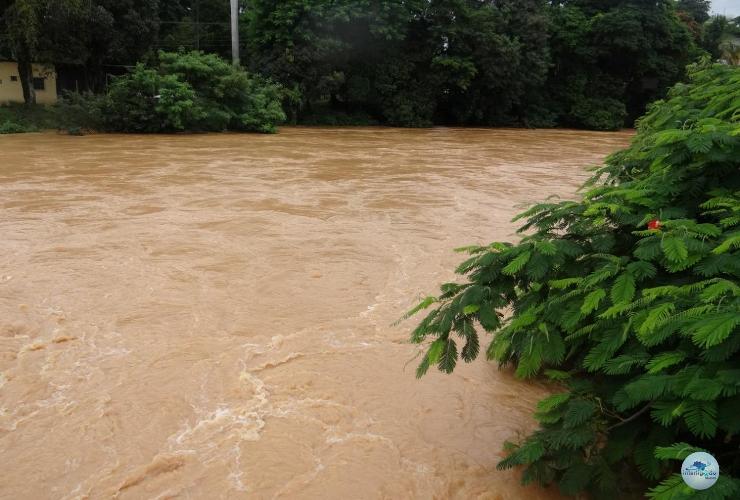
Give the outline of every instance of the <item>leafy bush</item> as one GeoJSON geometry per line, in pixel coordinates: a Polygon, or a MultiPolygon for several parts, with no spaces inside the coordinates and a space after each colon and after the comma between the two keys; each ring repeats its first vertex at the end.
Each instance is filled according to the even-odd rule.
{"type": "Polygon", "coordinates": [[[185,130],[187,125],[197,120],[199,114],[195,107],[195,93],[190,85],[181,81],[175,75],[162,75],[156,70],[148,68],[139,63],[131,73],[114,81],[111,85],[102,108],[104,128],[111,130],[129,132],[168,132],[185,130]]]}
{"type": "Polygon", "coordinates": [[[155,69],[139,63],[130,74],[119,78],[111,85],[102,108],[104,126],[109,130],[133,132],[214,131],[233,130],[263,132],[275,132],[277,124],[285,120],[281,105],[282,94],[278,86],[233,66],[215,55],[195,51],[179,53],[159,52],[159,66],[155,69]]]}
{"type": "Polygon", "coordinates": [[[54,106],[34,105],[28,105],[16,103],[10,103],[0,107],[0,123],[6,122],[4,129],[14,131],[5,133],[35,132],[42,129],[51,129],[56,128],[56,114],[54,106]]]}
{"type": "Polygon", "coordinates": [[[2,127],[5,133],[33,132],[44,129],[66,130],[80,135],[85,130],[95,130],[101,127],[101,98],[91,93],[84,93],[64,92],[55,105],[36,105],[14,104],[0,107],[0,123],[6,122],[2,127]]]}
{"type": "Polygon", "coordinates": [[[96,130],[102,128],[102,98],[89,92],[84,93],[70,92],[64,92],[58,101],[55,107],[56,123],[56,128],[65,129],[69,131],[96,130]]]}
{"type": "Polygon", "coordinates": [[[620,129],[624,126],[627,115],[625,105],[616,99],[604,98],[584,98],[577,102],[570,111],[568,118],[568,122],[587,129],[611,131],[620,129]]]}
{"type": "Polygon", "coordinates": [[[23,133],[36,131],[38,130],[34,127],[25,126],[11,121],[7,121],[0,123],[0,134],[8,134],[23,133]]]}
{"type": "Polygon", "coordinates": [[[412,333],[413,343],[431,342],[416,373],[421,377],[432,365],[451,373],[459,358],[470,363],[480,353],[478,327],[495,335],[485,354],[502,365],[513,365],[518,378],[544,376],[559,386],[556,393],[540,402],[535,415],[541,427],[519,444],[507,444],[510,454],[498,466],[502,469],[524,465],[523,482],[556,483],[564,494],[590,493],[595,498],[621,497],[652,487],[648,495],[662,500],[700,495],[683,484],[675,463],[697,449],[708,450],[718,458],[723,475],[702,498],[740,498],[740,285],[740,69],[717,65],[691,68],[691,83],[675,85],[666,101],[658,101],[638,124],[638,134],[629,148],[611,156],[586,186],[583,200],[538,204],[516,218],[527,220],[521,229],[526,235],[518,244],[502,243],[465,248],[472,256],[456,269],[468,281],[443,284],[439,297],[429,297],[408,314],[436,305],[412,333]]]}
{"type": "Polygon", "coordinates": [[[200,127],[206,130],[223,129],[265,132],[274,132],[276,124],[284,121],[286,117],[282,110],[282,93],[279,87],[260,77],[248,74],[244,71],[233,66],[214,54],[205,54],[196,51],[185,53],[172,53],[160,52],[160,73],[176,76],[180,81],[187,82],[195,92],[195,100],[199,110],[200,127]]]}
{"type": "Polygon", "coordinates": [[[314,106],[313,113],[304,115],[301,120],[301,125],[318,126],[329,126],[333,127],[348,126],[374,126],[379,124],[378,120],[361,111],[348,112],[335,110],[328,106],[314,106]]]}

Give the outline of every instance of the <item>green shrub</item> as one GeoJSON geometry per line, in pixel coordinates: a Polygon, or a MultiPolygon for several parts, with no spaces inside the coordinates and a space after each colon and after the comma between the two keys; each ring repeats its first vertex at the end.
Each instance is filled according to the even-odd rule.
{"type": "Polygon", "coordinates": [[[54,106],[36,105],[27,105],[19,103],[11,103],[6,105],[0,106],[0,122],[9,122],[16,125],[15,127],[7,126],[8,130],[12,128],[21,132],[34,132],[43,129],[51,129],[56,128],[56,115],[54,106]]]}
{"type": "Polygon", "coordinates": [[[55,105],[36,105],[12,104],[0,107],[0,123],[6,122],[3,127],[4,133],[32,132],[44,129],[77,130],[79,134],[84,130],[92,130],[100,128],[100,98],[90,93],[81,94],[67,92],[61,96],[55,105]]]}
{"type": "Polygon", "coordinates": [[[38,131],[35,127],[26,126],[10,121],[6,121],[1,123],[0,124],[0,134],[10,134],[31,132],[38,131]]]}
{"type": "Polygon", "coordinates": [[[335,110],[328,106],[314,106],[312,114],[303,115],[300,122],[302,125],[321,126],[373,126],[379,124],[378,120],[361,111],[348,112],[335,110]]]}
{"type": "Polygon", "coordinates": [[[89,92],[84,93],[68,92],[64,92],[60,97],[55,107],[56,123],[56,128],[71,131],[75,131],[80,133],[84,130],[97,130],[102,128],[102,113],[101,109],[103,102],[103,98],[89,92]]]}
{"type": "Polygon", "coordinates": [[[602,130],[606,131],[617,130],[624,127],[627,114],[625,106],[623,103],[615,99],[605,98],[584,98],[576,103],[570,111],[567,122],[583,128],[594,130],[602,130]]]}
{"type": "Polygon", "coordinates": [[[518,378],[546,377],[559,387],[554,394],[539,403],[535,415],[541,427],[519,444],[507,444],[510,454],[498,466],[502,469],[524,465],[523,482],[556,483],[564,494],[590,493],[593,498],[620,498],[652,488],[648,495],[658,499],[701,498],[740,498],[740,258],[740,69],[718,65],[691,68],[691,83],[674,86],[667,100],[657,102],[640,122],[631,147],[611,156],[588,184],[582,201],[538,204],[522,214],[524,238],[517,244],[503,243],[465,248],[472,256],[456,269],[467,281],[442,285],[440,296],[427,298],[408,314],[435,306],[413,332],[412,342],[430,342],[417,372],[420,377],[433,365],[450,373],[460,358],[469,363],[479,355],[479,328],[494,334],[485,354],[502,365],[513,365],[518,378]],[[698,493],[683,485],[676,462],[699,448],[716,455],[722,471],[719,480],[710,490],[698,493]]]}
{"type": "Polygon", "coordinates": [[[417,128],[429,127],[433,125],[433,117],[436,105],[432,99],[426,98],[422,93],[414,94],[399,93],[390,98],[388,102],[383,106],[382,113],[387,124],[393,126],[417,128]]]}
{"type": "Polygon", "coordinates": [[[250,75],[215,55],[195,51],[184,53],[172,53],[160,52],[160,73],[176,76],[180,81],[187,82],[194,90],[201,113],[194,127],[209,130],[224,129],[263,132],[274,132],[278,123],[283,122],[286,118],[281,105],[282,97],[281,88],[256,75],[250,75]]]}
{"type": "Polygon", "coordinates": [[[102,107],[103,122],[106,129],[131,132],[217,131],[230,130],[265,132],[274,132],[278,123],[286,120],[281,105],[282,95],[280,87],[260,77],[248,74],[244,71],[231,65],[216,55],[195,51],[179,53],[159,52],[159,66],[155,69],[139,63],[131,73],[115,80],[111,86],[102,107]]]}
{"type": "Polygon", "coordinates": [[[170,132],[184,130],[200,114],[195,107],[195,93],[190,85],[181,81],[174,75],[162,75],[157,70],[148,68],[140,63],[127,75],[117,79],[111,84],[102,107],[102,118],[105,129],[126,132],[170,132]]]}

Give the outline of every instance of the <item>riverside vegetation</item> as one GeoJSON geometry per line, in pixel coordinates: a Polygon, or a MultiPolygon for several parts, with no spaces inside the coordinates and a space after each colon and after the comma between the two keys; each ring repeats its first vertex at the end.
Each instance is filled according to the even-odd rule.
{"type": "Polygon", "coordinates": [[[158,52],[156,64],[138,64],[127,74],[115,79],[104,95],[83,95],[71,93],[65,96],[57,106],[49,108],[30,108],[17,106],[4,110],[0,107],[0,119],[4,113],[10,116],[0,131],[16,132],[49,126],[74,130],[81,128],[126,132],[221,131],[228,130],[263,132],[274,132],[278,123],[286,119],[281,107],[281,92],[278,85],[231,65],[216,55],[194,51],[178,53],[158,52]]]}
{"type": "MultiPolygon", "coordinates": [[[[216,0],[53,0],[0,0],[0,58],[17,61],[27,103],[33,103],[34,95],[29,71],[31,61],[52,63],[77,84],[83,95],[71,96],[72,111],[62,104],[55,114],[69,122],[91,94],[109,94],[111,109],[124,110],[126,123],[114,123],[105,113],[89,114],[108,128],[129,131],[216,130],[272,130],[282,114],[276,112],[273,100],[278,99],[290,123],[335,125],[378,124],[401,126],[444,125],[566,127],[607,130],[630,126],[652,100],[663,98],[668,87],[684,79],[686,65],[709,53],[713,58],[737,63],[738,20],[710,16],[708,0],[498,0],[491,2],[460,0],[280,0],[241,0],[242,65],[249,75],[226,74],[212,59],[205,63],[214,73],[198,75],[199,83],[167,72],[172,55],[160,60],[160,52],[181,52],[182,64],[196,63],[193,50],[220,57],[230,57],[228,1],[216,0]],[[240,79],[238,95],[220,97],[223,82],[240,79]],[[110,74],[120,76],[131,70],[131,75],[110,85],[110,74]],[[202,82],[215,77],[213,93],[202,82]],[[143,112],[142,124],[129,122],[143,112]],[[162,100],[155,102],[148,98],[161,92],[162,100]]],[[[46,126],[33,112],[5,128],[46,126]]],[[[90,111],[100,110],[96,103],[89,104],[90,111]]]]}
{"type": "Polygon", "coordinates": [[[535,415],[540,428],[521,442],[507,444],[508,455],[498,466],[503,469],[524,465],[523,483],[557,484],[564,495],[591,494],[595,498],[620,498],[642,492],[655,499],[740,498],[740,285],[740,69],[715,64],[692,67],[690,83],[675,85],[666,101],[658,101],[638,123],[638,132],[630,148],[613,154],[586,185],[583,200],[540,203],[521,214],[523,239],[517,244],[502,242],[460,249],[472,255],[456,269],[466,280],[442,285],[440,295],[423,300],[409,315],[434,306],[411,335],[413,342],[428,346],[416,374],[422,377],[432,365],[449,374],[460,358],[469,363],[480,354],[479,329],[494,334],[484,354],[503,366],[512,365],[518,378],[548,378],[556,388],[553,395],[539,402],[535,415]],[[711,489],[699,492],[688,488],[675,472],[682,459],[697,449],[710,451],[719,461],[722,475],[711,489]]]}

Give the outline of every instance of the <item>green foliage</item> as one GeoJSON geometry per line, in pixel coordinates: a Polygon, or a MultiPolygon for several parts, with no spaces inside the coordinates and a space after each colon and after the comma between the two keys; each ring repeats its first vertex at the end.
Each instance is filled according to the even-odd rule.
{"type": "Polygon", "coordinates": [[[78,135],[83,130],[98,130],[102,128],[102,112],[101,107],[104,100],[100,97],[88,92],[84,93],[64,92],[60,97],[54,108],[54,113],[56,117],[55,128],[61,129],[65,129],[78,135]]]}
{"type": "Polygon", "coordinates": [[[197,120],[198,114],[195,108],[195,93],[190,86],[173,75],[162,75],[156,70],[139,63],[131,73],[116,80],[110,87],[102,109],[104,126],[108,130],[131,132],[162,132],[184,130],[188,124],[197,120]]]}
{"type": "Polygon", "coordinates": [[[634,121],[653,100],[663,97],[668,87],[683,78],[685,66],[698,56],[690,30],[676,15],[673,2],[638,2],[626,0],[600,1],[577,1],[555,2],[551,10],[550,41],[552,65],[547,84],[549,107],[558,115],[557,121],[567,125],[604,130],[614,130],[634,121]]]}
{"type": "MultiPolygon", "coordinates": [[[[116,3],[120,5],[130,4],[132,0],[98,0],[94,1],[72,0],[0,0],[0,35],[0,53],[5,52],[14,60],[18,61],[19,74],[25,102],[29,104],[35,104],[35,93],[33,89],[31,62],[40,62],[70,65],[87,65],[94,71],[90,72],[97,84],[106,77],[102,65],[109,60],[110,40],[121,32],[114,29],[115,23],[111,12],[105,9],[104,4],[116,3]]],[[[152,32],[138,24],[136,34],[127,41],[137,40],[137,47],[152,40],[152,32]]],[[[132,28],[136,17],[123,9],[115,9],[116,13],[132,28]]],[[[137,5],[142,11],[139,16],[148,14],[142,5],[137,5]]],[[[143,0],[150,4],[157,0],[143,0]]]]}
{"type": "Polygon", "coordinates": [[[55,105],[46,106],[38,105],[13,104],[0,107],[0,123],[7,123],[2,127],[8,133],[33,132],[44,129],[73,130],[78,134],[86,130],[96,130],[100,128],[100,97],[89,93],[81,94],[64,92],[55,105]]]}
{"type": "Polygon", "coordinates": [[[456,336],[470,343],[482,329],[494,335],[486,350],[487,358],[515,368],[516,376],[526,378],[544,375],[562,386],[558,393],[540,402],[535,415],[541,427],[518,445],[509,445],[510,453],[498,467],[524,466],[524,482],[557,483],[564,494],[590,493],[594,498],[620,498],[635,493],[627,487],[632,484],[658,499],[684,498],[695,494],[717,498],[737,498],[740,493],[740,365],[740,70],[724,65],[704,65],[691,68],[691,82],[673,87],[667,100],[656,102],[638,124],[638,133],[629,148],[612,155],[584,188],[583,201],[537,204],[519,216],[524,236],[518,244],[500,243],[463,249],[472,256],[457,269],[467,280],[443,285],[439,296],[428,298],[411,312],[429,311],[411,336],[414,343],[431,342],[418,376],[434,363],[445,373],[454,369],[458,352],[453,348],[456,336]],[[695,449],[704,449],[722,458],[722,481],[701,495],[684,487],[671,460],[680,460],[695,449]],[[649,220],[660,220],[658,229],[647,229],[649,220]]]}
{"type": "Polygon", "coordinates": [[[574,104],[569,113],[571,121],[576,124],[588,129],[601,130],[618,130],[624,126],[627,115],[624,103],[612,98],[603,97],[601,98],[579,98],[574,104]]]}
{"type": "Polygon", "coordinates": [[[10,133],[33,132],[44,129],[50,129],[57,128],[58,118],[55,107],[49,106],[15,104],[0,106],[0,123],[4,123],[5,133],[10,133]]]}
{"type": "Polygon", "coordinates": [[[371,126],[378,125],[379,121],[362,110],[350,111],[335,110],[330,106],[314,106],[311,113],[302,115],[301,120],[301,124],[305,125],[318,126],[342,127],[351,126],[371,126]]]}
{"type": "Polygon", "coordinates": [[[273,133],[278,123],[286,119],[281,107],[281,92],[278,86],[233,66],[217,56],[195,51],[180,53],[159,52],[159,66],[149,67],[140,63],[128,74],[115,80],[110,87],[101,109],[104,129],[131,132],[213,131],[234,130],[273,133]]]}
{"type": "Polygon", "coordinates": [[[318,124],[317,113],[329,116],[364,114],[385,125],[426,126],[433,124],[549,126],[562,125],[607,130],[619,129],[641,114],[648,102],[663,96],[667,88],[684,76],[684,68],[697,54],[690,31],[676,16],[673,2],[636,2],[632,0],[546,2],[538,0],[501,0],[494,2],[473,2],[462,0],[398,1],[384,0],[369,5],[365,0],[319,1],[297,0],[256,0],[247,11],[250,66],[273,77],[300,97],[285,106],[291,116],[318,124]]]}
{"type": "Polygon", "coordinates": [[[679,12],[686,12],[695,22],[702,23],[709,19],[709,15],[711,4],[711,0],[677,0],[676,7],[679,12]]]}
{"type": "MultiPolygon", "coordinates": [[[[492,2],[461,0],[240,0],[242,53],[247,67],[282,84],[280,99],[291,123],[338,125],[375,123],[417,127],[435,124],[490,126],[569,126],[611,131],[633,123],[649,102],[664,96],[667,88],[684,77],[684,66],[701,55],[695,44],[700,44],[716,58],[735,60],[733,22],[712,20],[703,25],[707,1],[568,0],[555,2],[540,0],[499,0],[492,2]]],[[[54,63],[61,68],[59,84],[63,90],[105,92],[110,74],[120,75],[137,62],[156,60],[157,51],[198,50],[224,57],[230,57],[229,3],[224,0],[0,0],[0,57],[18,60],[27,103],[34,101],[30,61],[54,63]]],[[[234,118],[216,112],[204,119],[211,130],[234,118]]],[[[179,108],[164,119],[170,127],[190,112],[179,108]]],[[[172,105],[187,107],[184,95],[172,105]]]]}
{"type": "Polygon", "coordinates": [[[31,127],[24,126],[14,122],[8,121],[0,122],[0,134],[11,134],[31,132],[36,131],[36,129],[31,127]]]}

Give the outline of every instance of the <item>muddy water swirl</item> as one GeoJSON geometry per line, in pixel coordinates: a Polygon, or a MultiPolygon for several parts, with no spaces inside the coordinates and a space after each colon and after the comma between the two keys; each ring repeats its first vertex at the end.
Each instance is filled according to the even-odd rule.
{"type": "Polygon", "coordinates": [[[628,142],[630,134],[527,130],[284,129],[277,135],[132,136],[31,134],[0,138],[0,499],[147,498],[390,498],[551,498],[554,493],[519,486],[516,472],[495,472],[503,441],[532,429],[531,409],[548,388],[520,381],[484,361],[460,367],[452,377],[433,372],[420,382],[414,379],[416,348],[406,342],[414,321],[390,326],[418,298],[449,278],[461,257],[451,249],[466,244],[516,238],[510,218],[525,204],[555,194],[571,197],[587,175],[585,168],[628,142]]]}

